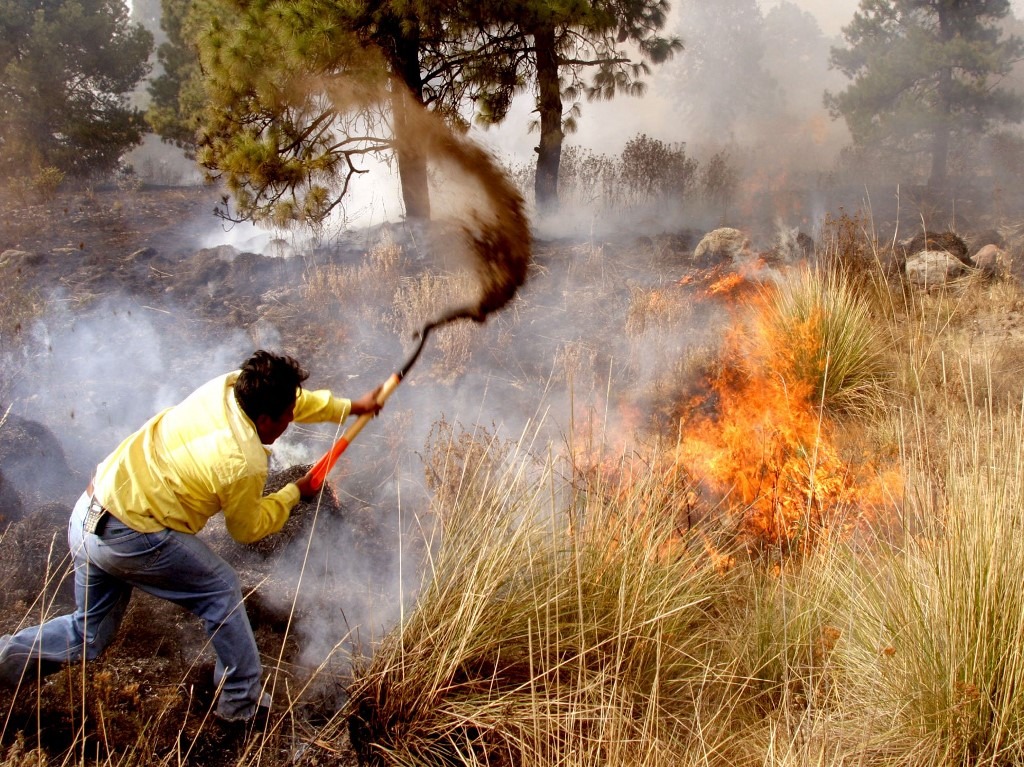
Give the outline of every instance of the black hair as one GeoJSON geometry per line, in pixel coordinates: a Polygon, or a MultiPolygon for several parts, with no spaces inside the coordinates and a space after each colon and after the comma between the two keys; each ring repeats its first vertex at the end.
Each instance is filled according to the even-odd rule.
{"type": "Polygon", "coordinates": [[[276,419],[280,417],[295,403],[301,384],[308,378],[308,374],[294,358],[262,350],[258,350],[244,362],[234,386],[235,396],[241,408],[254,423],[260,414],[276,419]]]}

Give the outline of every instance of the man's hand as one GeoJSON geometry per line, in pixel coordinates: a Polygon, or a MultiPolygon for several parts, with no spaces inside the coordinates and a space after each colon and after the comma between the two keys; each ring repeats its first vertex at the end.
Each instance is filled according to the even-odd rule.
{"type": "Polygon", "coordinates": [[[380,412],[383,406],[376,401],[382,389],[382,385],[356,399],[351,401],[351,414],[358,416],[369,414],[375,416],[380,412]]]}
{"type": "Polygon", "coordinates": [[[294,482],[300,491],[300,495],[303,500],[309,500],[315,497],[320,490],[320,487],[314,487],[313,483],[312,468],[302,477],[294,482]]]}

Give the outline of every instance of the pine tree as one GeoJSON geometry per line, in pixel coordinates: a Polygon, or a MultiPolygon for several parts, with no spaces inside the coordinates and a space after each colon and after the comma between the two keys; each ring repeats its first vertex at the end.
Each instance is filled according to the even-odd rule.
{"type": "Polygon", "coordinates": [[[778,112],[781,102],[781,89],[765,68],[764,18],[756,0],[720,0],[713,4],[698,0],[682,0],[679,5],[682,28],[687,31],[687,52],[673,68],[679,72],[678,82],[673,81],[673,97],[682,108],[690,135],[723,143],[743,135],[744,128],[778,112]]]}
{"type": "Polygon", "coordinates": [[[145,119],[153,131],[185,152],[186,156],[194,157],[196,148],[196,134],[198,127],[198,117],[202,109],[204,98],[201,86],[198,57],[190,41],[191,35],[188,26],[192,0],[163,0],[160,25],[167,38],[156,50],[161,73],[150,81],[148,89],[151,100],[145,119]]]}
{"type": "Polygon", "coordinates": [[[539,132],[535,181],[536,203],[542,211],[552,212],[558,208],[558,177],[564,136],[574,130],[580,113],[579,99],[608,100],[622,93],[639,96],[647,90],[642,78],[650,73],[650,63],[661,64],[683,47],[679,38],[661,36],[670,5],[665,0],[497,0],[488,3],[468,4],[460,21],[466,28],[479,30],[474,47],[487,55],[476,56],[467,67],[466,79],[471,83],[468,98],[475,104],[477,120],[484,124],[497,124],[506,118],[514,97],[530,87],[534,91],[539,132]]]}
{"type": "Polygon", "coordinates": [[[849,47],[832,49],[831,64],[853,81],[839,94],[826,93],[826,104],[834,118],[844,117],[857,148],[899,157],[924,157],[930,159],[929,186],[941,188],[947,183],[950,152],[956,142],[982,134],[997,122],[1019,122],[1024,115],[1022,97],[998,85],[1024,50],[1020,38],[1003,36],[998,23],[1010,12],[1010,0],[862,0],[858,12],[842,32],[849,47]]]}
{"type": "Polygon", "coordinates": [[[537,197],[542,208],[556,205],[558,166],[564,130],[573,127],[563,111],[563,98],[609,98],[624,90],[639,95],[649,62],[664,61],[681,44],[655,34],[664,24],[668,0],[504,0],[475,4],[444,0],[295,0],[286,4],[262,0],[196,0],[188,19],[199,55],[204,104],[199,114],[198,160],[227,181],[241,217],[318,222],[339,205],[367,155],[397,159],[407,217],[426,218],[430,213],[426,157],[418,146],[413,118],[423,107],[434,111],[456,129],[466,127],[473,104],[481,121],[502,121],[515,95],[531,80],[536,88],[541,134],[538,150],[537,197]],[[620,46],[631,44],[636,62],[620,46]],[[582,74],[586,69],[596,74],[585,83],[582,74]],[[374,95],[388,91],[386,104],[374,95]]]}
{"type": "Polygon", "coordinates": [[[67,174],[81,176],[114,169],[123,153],[140,142],[144,126],[141,114],[128,103],[129,94],[146,73],[153,36],[140,25],[130,26],[127,7],[121,0],[58,0],[44,3],[31,0],[0,0],[0,168],[7,177],[31,174],[45,167],[54,167],[67,174]]]}
{"type": "Polygon", "coordinates": [[[198,160],[226,181],[237,206],[236,217],[272,220],[279,224],[297,221],[319,223],[342,202],[353,179],[365,171],[364,157],[396,158],[407,217],[428,219],[430,212],[426,158],[417,148],[411,114],[428,105],[420,56],[424,30],[440,27],[438,4],[402,0],[341,3],[319,0],[276,3],[263,0],[200,0],[190,13],[191,39],[198,50],[204,102],[198,116],[198,160]]]}

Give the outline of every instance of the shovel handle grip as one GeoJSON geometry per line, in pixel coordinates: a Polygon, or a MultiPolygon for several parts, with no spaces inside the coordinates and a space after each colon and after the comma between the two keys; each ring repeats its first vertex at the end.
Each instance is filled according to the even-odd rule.
{"type": "MultiPolygon", "coordinates": [[[[318,460],[311,469],[312,489],[317,490],[321,487],[340,456],[368,422],[374,417],[370,414],[364,414],[359,416],[357,420],[347,428],[343,435],[335,442],[325,455],[318,460]]],[[[376,399],[377,405],[383,405],[403,379],[399,373],[394,373],[384,382],[376,399]]]]}

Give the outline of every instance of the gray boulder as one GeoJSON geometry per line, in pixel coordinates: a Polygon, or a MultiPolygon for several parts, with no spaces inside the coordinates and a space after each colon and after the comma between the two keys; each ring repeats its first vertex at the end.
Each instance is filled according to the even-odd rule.
{"type": "Polygon", "coordinates": [[[693,260],[697,265],[706,266],[722,263],[730,263],[745,255],[751,254],[749,237],[741,231],[733,228],[723,227],[710,232],[703,237],[694,250],[693,260]]]}
{"type": "Polygon", "coordinates": [[[924,290],[936,289],[968,274],[972,269],[952,253],[944,250],[925,250],[908,257],[904,269],[908,282],[924,290]]]}
{"type": "Polygon", "coordinates": [[[1011,260],[1007,251],[995,244],[988,244],[980,248],[973,258],[974,265],[987,277],[995,279],[1004,278],[1010,274],[1011,260]]]}

